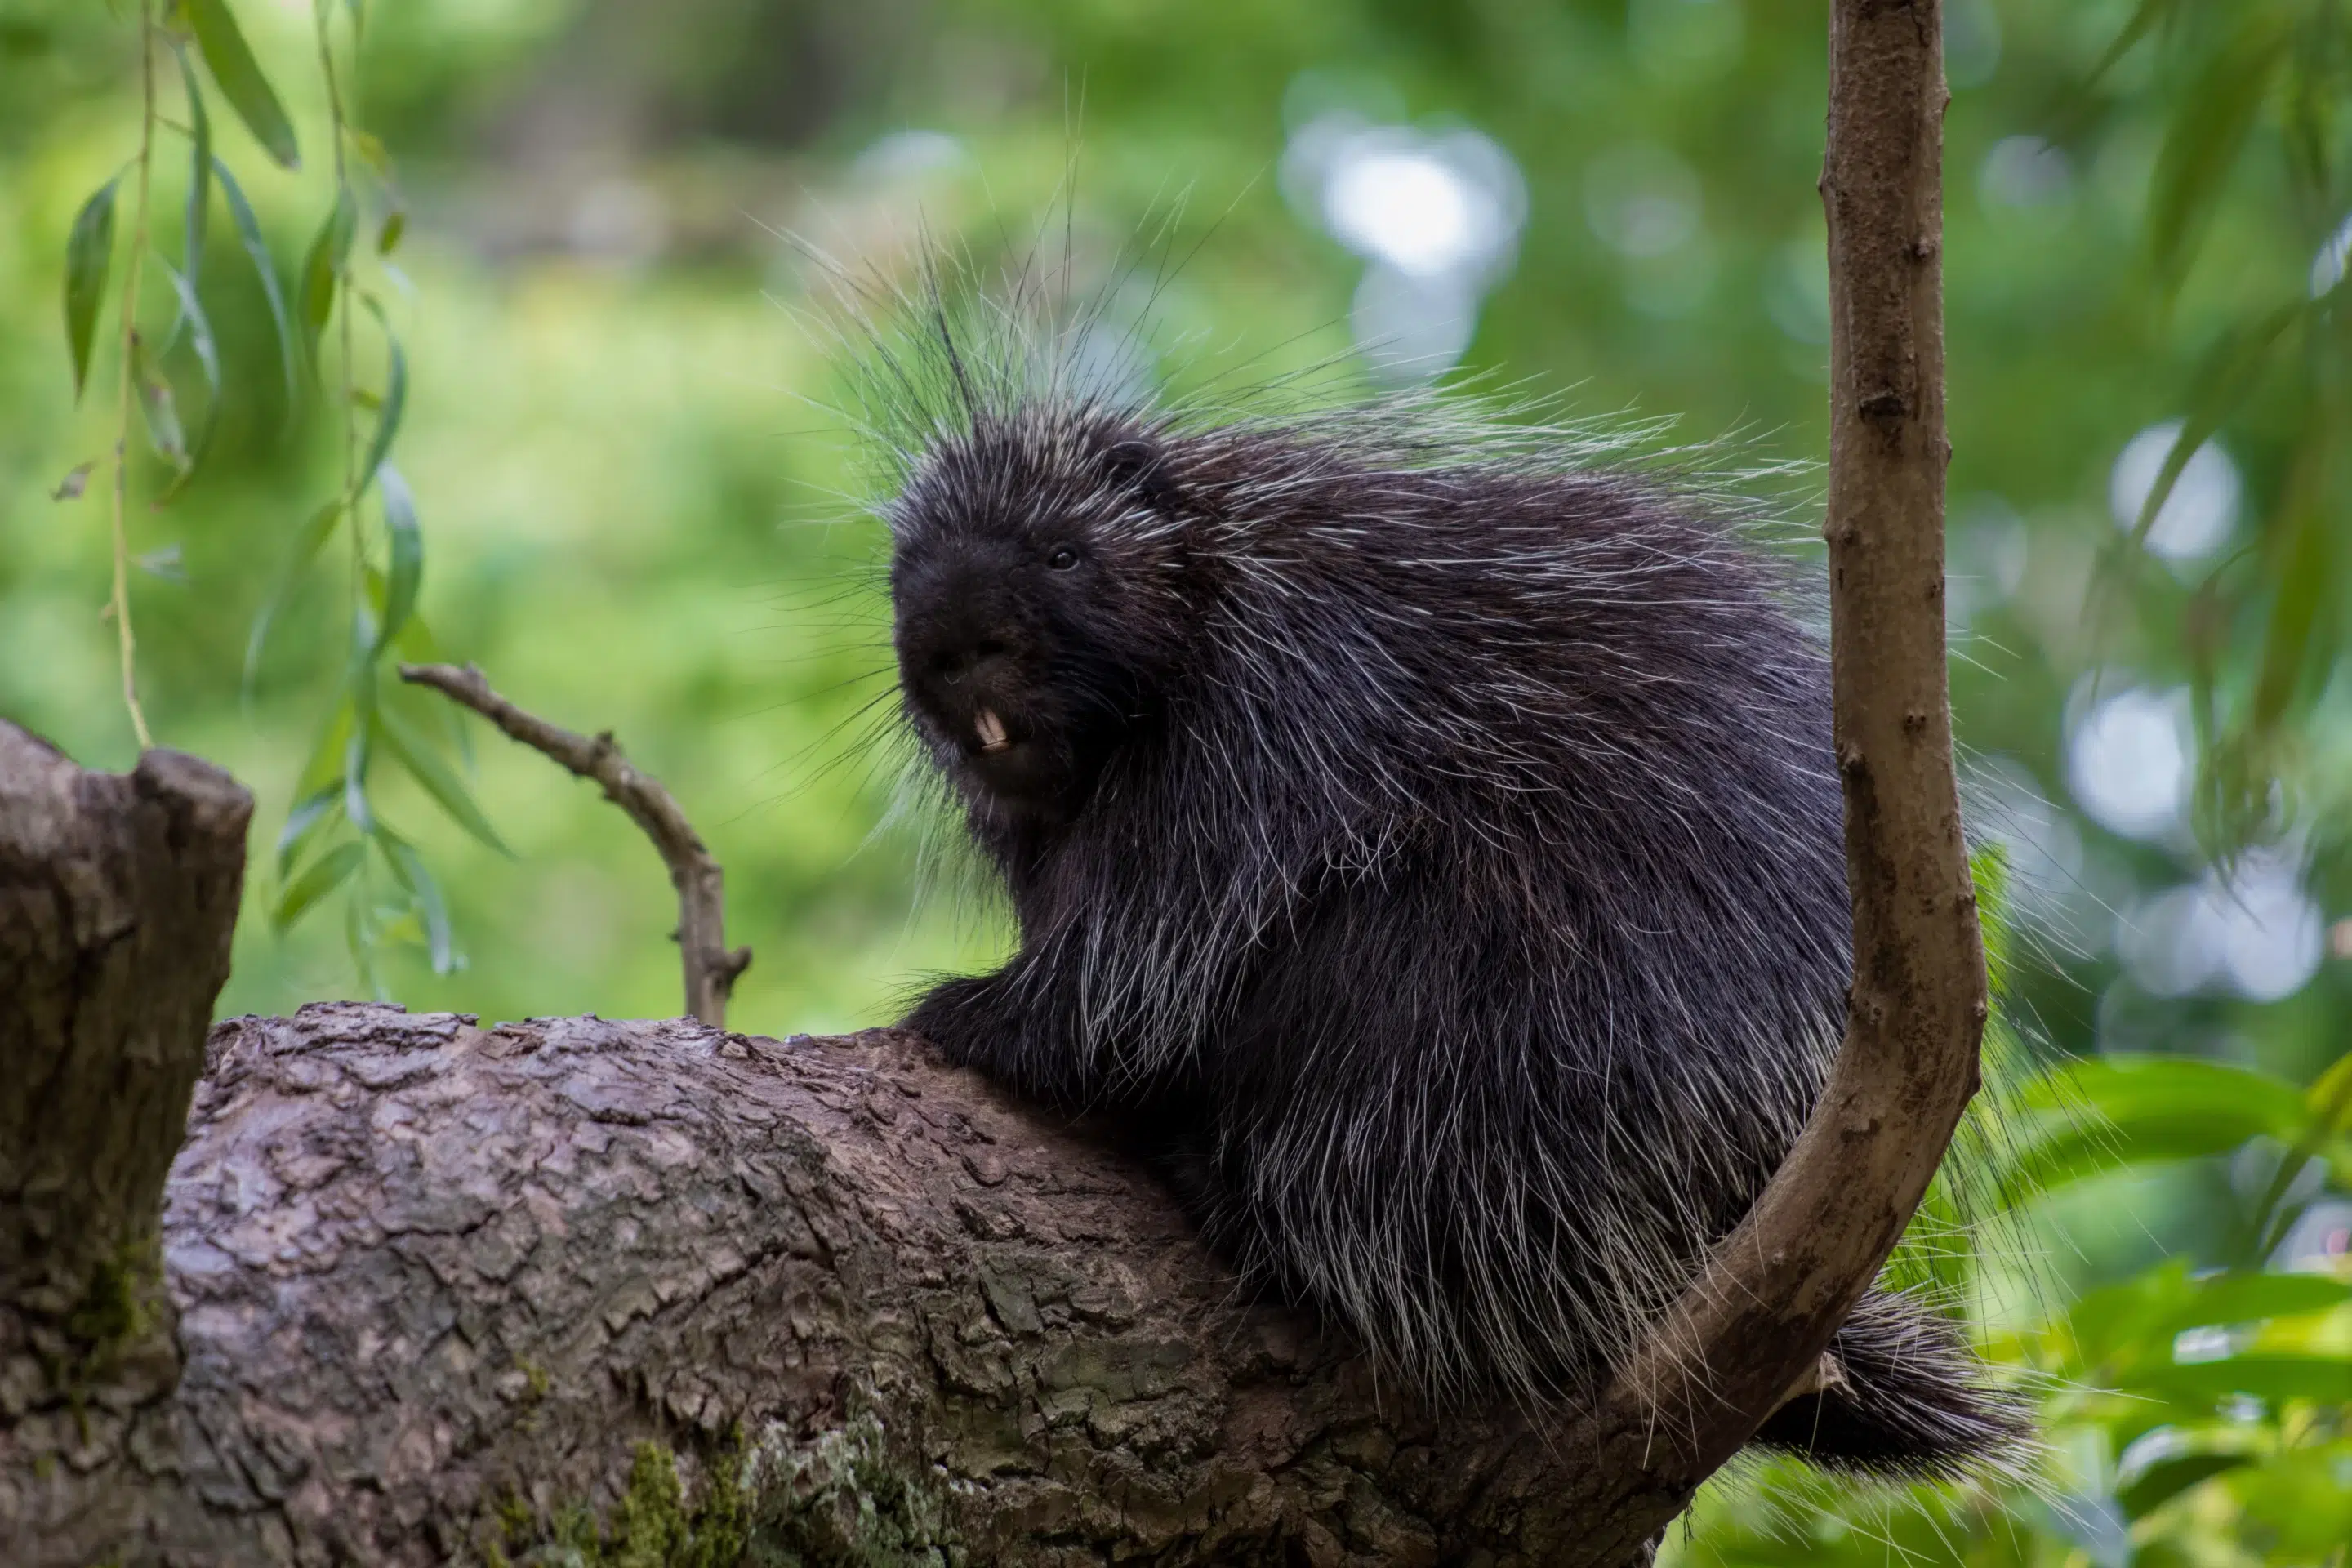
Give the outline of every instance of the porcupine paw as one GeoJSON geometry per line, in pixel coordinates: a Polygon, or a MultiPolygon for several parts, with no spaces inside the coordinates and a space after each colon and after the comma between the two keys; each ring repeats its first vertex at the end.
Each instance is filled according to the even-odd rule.
{"type": "Polygon", "coordinates": [[[921,1037],[945,1059],[954,1065],[993,1070],[1002,1049],[1005,1025],[991,1004],[996,989],[992,976],[967,976],[949,980],[932,988],[901,1021],[898,1027],[921,1037]]]}

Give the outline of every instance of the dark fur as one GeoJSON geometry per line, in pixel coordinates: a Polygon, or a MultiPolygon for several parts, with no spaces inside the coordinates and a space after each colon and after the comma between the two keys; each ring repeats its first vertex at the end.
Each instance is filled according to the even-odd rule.
{"type": "MultiPolygon", "coordinates": [[[[939,985],[906,1020],[949,1055],[1053,1104],[1116,1110],[1183,1189],[1214,1245],[1243,1270],[1346,1321],[1392,1373],[1436,1399],[1580,1400],[1752,1203],[1802,1125],[1842,1030],[1849,949],[1838,787],[1830,764],[1826,661],[1766,560],[1670,490],[1503,446],[1455,460],[1426,408],[1198,429],[1040,397],[981,413],[918,442],[888,519],[904,710],[1011,893],[1022,942],[1003,970],[939,985]],[[982,752],[974,715],[1001,716],[1013,744],[982,752]]],[[[1792,1403],[1761,1434],[1829,1465],[1937,1474],[1996,1452],[2021,1430],[2013,1403],[1986,1387],[1957,1327],[1924,1304],[1885,1291],[1866,1299],[1835,1342],[1853,1389],[1792,1403]]]]}

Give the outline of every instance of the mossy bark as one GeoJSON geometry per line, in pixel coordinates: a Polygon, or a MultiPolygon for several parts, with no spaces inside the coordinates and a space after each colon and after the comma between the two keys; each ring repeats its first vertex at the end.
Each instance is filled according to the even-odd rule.
{"type": "Polygon", "coordinates": [[[341,1003],[205,1027],[234,925],[250,800],[214,769],[158,752],[124,777],[86,773],[21,731],[0,727],[0,1554],[14,1568],[116,1563],[521,1563],[860,1565],[1578,1563],[1591,1554],[1591,1458],[1509,1411],[1434,1417],[1297,1315],[1244,1297],[1156,1184],[1098,1131],[1021,1106],[898,1034],[775,1042],[678,1021],[535,1020],[483,1029],[472,1018],[341,1003]]]}
{"type": "Polygon", "coordinates": [[[595,1563],[756,1561],[818,1564],[1577,1562],[1577,1462],[1509,1412],[1437,1420],[1377,1384],[1360,1359],[1285,1310],[1241,1299],[1160,1188],[1091,1130],[1040,1117],[894,1034],[774,1042],[677,1021],[537,1020],[485,1029],[465,1017],[329,1004],[220,1026],[164,1203],[164,1260],[184,1367],[175,1399],[142,1406],[78,1465],[10,1475],[0,1516],[16,1563],[517,1561],[578,1552],[595,1563]]]}
{"type": "Polygon", "coordinates": [[[167,1405],[178,1369],[172,1309],[157,1241],[162,1191],[203,1062],[209,1010],[227,973],[252,802],[226,774],[181,753],[151,751],[129,775],[89,773],[17,728],[0,721],[0,1560],[21,1562],[41,1496],[63,1496],[84,1468],[118,1448],[133,1425],[167,1405]]]}

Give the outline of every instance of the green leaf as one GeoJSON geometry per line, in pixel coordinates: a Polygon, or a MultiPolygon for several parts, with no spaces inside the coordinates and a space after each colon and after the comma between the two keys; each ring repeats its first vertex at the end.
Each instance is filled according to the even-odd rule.
{"type": "Polygon", "coordinates": [[[2173,1259],[2129,1280],[2087,1293],[2068,1312],[2066,1321],[2084,1369],[2108,1368],[2111,1375],[2126,1375],[2152,1360],[2159,1366],[2169,1366],[2174,1340],[2191,1329],[2237,1326],[2277,1319],[2306,1317],[2333,1310],[2352,1298],[2352,1287],[2321,1275],[2241,1271],[2192,1279],[2183,1260],[2173,1259]]]}
{"type": "Polygon", "coordinates": [[[2153,1369],[2136,1381],[2136,1387],[2192,1408],[2206,1408],[2235,1394],[2260,1398],[2273,1408],[2294,1399],[2330,1405],[2352,1404],[2352,1361],[2335,1355],[2282,1353],[2252,1354],[2153,1369]]]}
{"type": "Polygon", "coordinates": [[[362,989],[373,997],[382,998],[383,992],[375,964],[375,948],[378,935],[364,898],[354,896],[345,901],[345,935],[347,950],[362,989]]]}
{"type": "Polygon", "coordinates": [[[293,331],[275,266],[253,211],[239,184],[226,165],[216,156],[211,161],[244,248],[254,267],[266,299],[278,341],[289,413],[297,393],[293,331]]]}
{"type": "Polygon", "coordinates": [[[2181,0],[2142,0],[2140,4],[2091,70],[2084,84],[2085,89],[2095,84],[2139,41],[2169,17],[2179,6],[2181,0]]]}
{"type": "Polygon", "coordinates": [[[2208,58],[2200,73],[2177,100],[2183,107],[2171,121],[2158,158],[2148,218],[2151,255],[2158,278],[2168,288],[2176,287],[2192,258],[2197,238],[2222,191],[2269,90],[2275,70],[2286,58],[2290,33],[2274,13],[2249,7],[2231,38],[2208,58]]]}
{"type": "Polygon", "coordinates": [[[208,110],[195,72],[184,48],[174,43],[173,53],[181,73],[189,114],[192,153],[189,185],[184,214],[183,267],[192,285],[199,277],[205,241],[214,156],[208,110]]]}
{"type": "Polygon", "coordinates": [[[373,646],[377,658],[406,625],[414,611],[421,583],[423,545],[412,494],[397,469],[386,462],[376,471],[389,551],[389,568],[382,622],[373,646]]]}
{"type": "Polygon", "coordinates": [[[273,924],[280,933],[291,926],[303,913],[350,877],[364,853],[364,845],[357,841],[347,841],[334,846],[283,888],[272,912],[273,924]]]}
{"type": "Polygon", "coordinates": [[[336,282],[347,262],[356,224],[356,203],[348,186],[339,186],[333,208],[315,236],[305,256],[299,294],[299,314],[312,364],[317,363],[320,338],[332,312],[336,282]]]}
{"type": "Polygon", "coordinates": [[[272,587],[257,612],[248,636],[242,681],[243,691],[249,700],[270,626],[302,573],[326,542],[342,513],[344,502],[339,498],[320,506],[307,518],[296,535],[272,587]]]}
{"type": "Polygon", "coordinates": [[[2325,1136],[2352,1131],[2352,1052],[2347,1052],[2321,1074],[2306,1093],[2306,1105],[2315,1125],[2325,1136]]]}
{"type": "Polygon", "coordinates": [[[380,226],[377,247],[379,255],[389,256],[396,249],[404,235],[408,216],[404,207],[395,205],[388,211],[380,226]]]}
{"type": "Polygon", "coordinates": [[[344,811],[359,832],[372,834],[378,826],[365,788],[373,757],[373,742],[377,736],[377,717],[372,707],[373,692],[366,689],[373,672],[360,672],[353,685],[354,722],[346,742],[342,777],[344,811]]]}
{"type": "MultiPolygon", "coordinates": [[[[383,467],[404,414],[408,378],[404,353],[379,301],[370,295],[362,295],[362,301],[384,334],[388,353],[386,381],[379,416],[365,460],[359,471],[358,487],[362,492],[383,467]]],[[[391,503],[386,496],[387,512],[391,503]]]]}
{"type": "Polygon", "coordinates": [[[424,788],[460,827],[488,847],[503,855],[512,855],[475,801],[467,786],[430,745],[388,710],[380,715],[380,736],[387,754],[424,788]]]}
{"type": "Polygon", "coordinates": [[[154,452],[184,477],[191,465],[184,434],[170,384],[150,366],[142,338],[135,331],[131,337],[132,369],[146,432],[154,452]]]}
{"type": "Polygon", "coordinates": [[[376,837],[396,879],[411,895],[421,920],[433,969],[436,974],[449,974],[460,967],[444,898],[425,860],[413,847],[386,830],[380,830],[376,837]]]}
{"type": "Polygon", "coordinates": [[[340,695],[321,728],[294,788],[297,799],[307,799],[317,794],[341,791],[346,751],[356,720],[356,708],[348,690],[340,695]]]}
{"type": "Polygon", "coordinates": [[[188,324],[192,346],[199,362],[209,392],[204,419],[187,453],[187,463],[156,500],[158,507],[171,500],[194,474],[206,450],[216,426],[222,401],[223,380],[220,359],[211,325],[193,281],[159,256],[154,258],[175,292],[182,320],[188,324]]]}
{"type": "Polygon", "coordinates": [[[263,74],[226,0],[181,0],[181,5],[216,85],[260,144],[274,161],[289,171],[299,167],[299,149],[294,131],[277,95],[263,74]]]}
{"type": "Polygon", "coordinates": [[[2192,378],[2189,407],[2135,522],[2130,538],[2136,546],[2143,543],[2189,463],[2243,402],[2260,378],[2286,330],[2304,318],[2310,307],[2306,301],[2295,301],[2266,313],[2242,328],[2224,332],[2192,378]]]}
{"type": "Polygon", "coordinates": [[[77,401],[85,388],[96,322],[110,264],[118,176],[106,182],[86,201],[72,225],[67,246],[65,271],[65,315],[77,401]]]}
{"type": "MultiPolygon", "coordinates": [[[[2330,591],[2329,548],[2337,520],[2316,494],[2311,473],[2316,455],[2306,453],[2286,499],[2286,523],[2291,531],[2278,573],[2277,595],[2272,608],[2249,718],[2257,730],[2275,725],[2285,716],[2310,665],[2323,605],[2330,591]]],[[[2336,439],[2331,432],[2318,440],[2336,439]]]]}
{"type": "Polygon", "coordinates": [[[2204,1453],[2185,1455],[2156,1463],[2116,1495],[2127,1516],[2137,1521],[2185,1491],[2218,1475],[2252,1463],[2251,1456],[2241,1454],[2204,1453]]]}
{"type": "MultiPolygon", "coordinates": [[[[2305,1121],[2304,1092],[2290,1081],[2253,1068],[2195,1058],[2119,1053],[2077,1063],[2063,1072],[2067,1092],[2119,1122],[2148,1115],[2198,1112],[2284,1137],[2293,1137],[2305,1121]]],[[[2046,1091],[2035,1091],[2038,1104],[2046,1091]]]]}
{"type": "Polygon", "coordinates": [[[190,327],[192,346],[198,359],[208,386],[216,396],[222,384],[221,362],[209,320],[202,306],[194,281],[159,256],[155,259],[173,288],[182,311],[190,327]]]}
{"type": "Polygon", "coordinates": [[[51,500],[59,502],[78,500],[85,493],[89,479],[96,467],[96,459],[85,459],[70,469],[51,494],[51,500]]]}
{"type": "Polygon", "coordinates": [[[2002,1180],[2006,1190],[2019,1197],[2111,1171],[2120,1164],[2172,1161],[2229,1152],[2254,1136],[2267,1135],[2292,1144],[2305,1122],[2302,1094],[2294,1085],[2252,1069],[2188,1058],[2117,1056],[2074,1064],[2027,1089],[2013,1152],[2002,1180]]]}
{"type": "Polygon", "coordinates": [[[333,825],[341,799],[340,784],[334,784],[312,793],[291,808],[278,836],[274,850],[278,875],[283,880],[289,869],[292,862],[317,835],[333,825]]]}
{"type": "Polygon", "coordinates": [[[183,547],[177,542],[172,542],[146,552],[134,558],[131,563],[140,570],[161,580],[184,585],[190,581],[184,567],[183,547]]]}
{"type": "Polygon", "coordinates": [[[2276,1318],[2306,1316],[2332,1310],[2352,1300],[2352,1285],[2321,1274],[2258,1272],[2221,1274],[2193,1281],[2194,1288],[2166,1320],[2169,1332],[2195,1327],[2244,1323],[2276,1318]]]}

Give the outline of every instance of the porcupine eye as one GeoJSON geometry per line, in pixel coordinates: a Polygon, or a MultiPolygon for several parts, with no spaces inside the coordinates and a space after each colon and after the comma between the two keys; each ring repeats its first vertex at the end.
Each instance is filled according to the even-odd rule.
{"type": "Polygon", "coordinates": [[[1047,565],[1055,571],[1067,571],[1078,564],[1079,553],[1073,546],[1065,545],[1055,550],[1048,557],[1047,565]]]}

